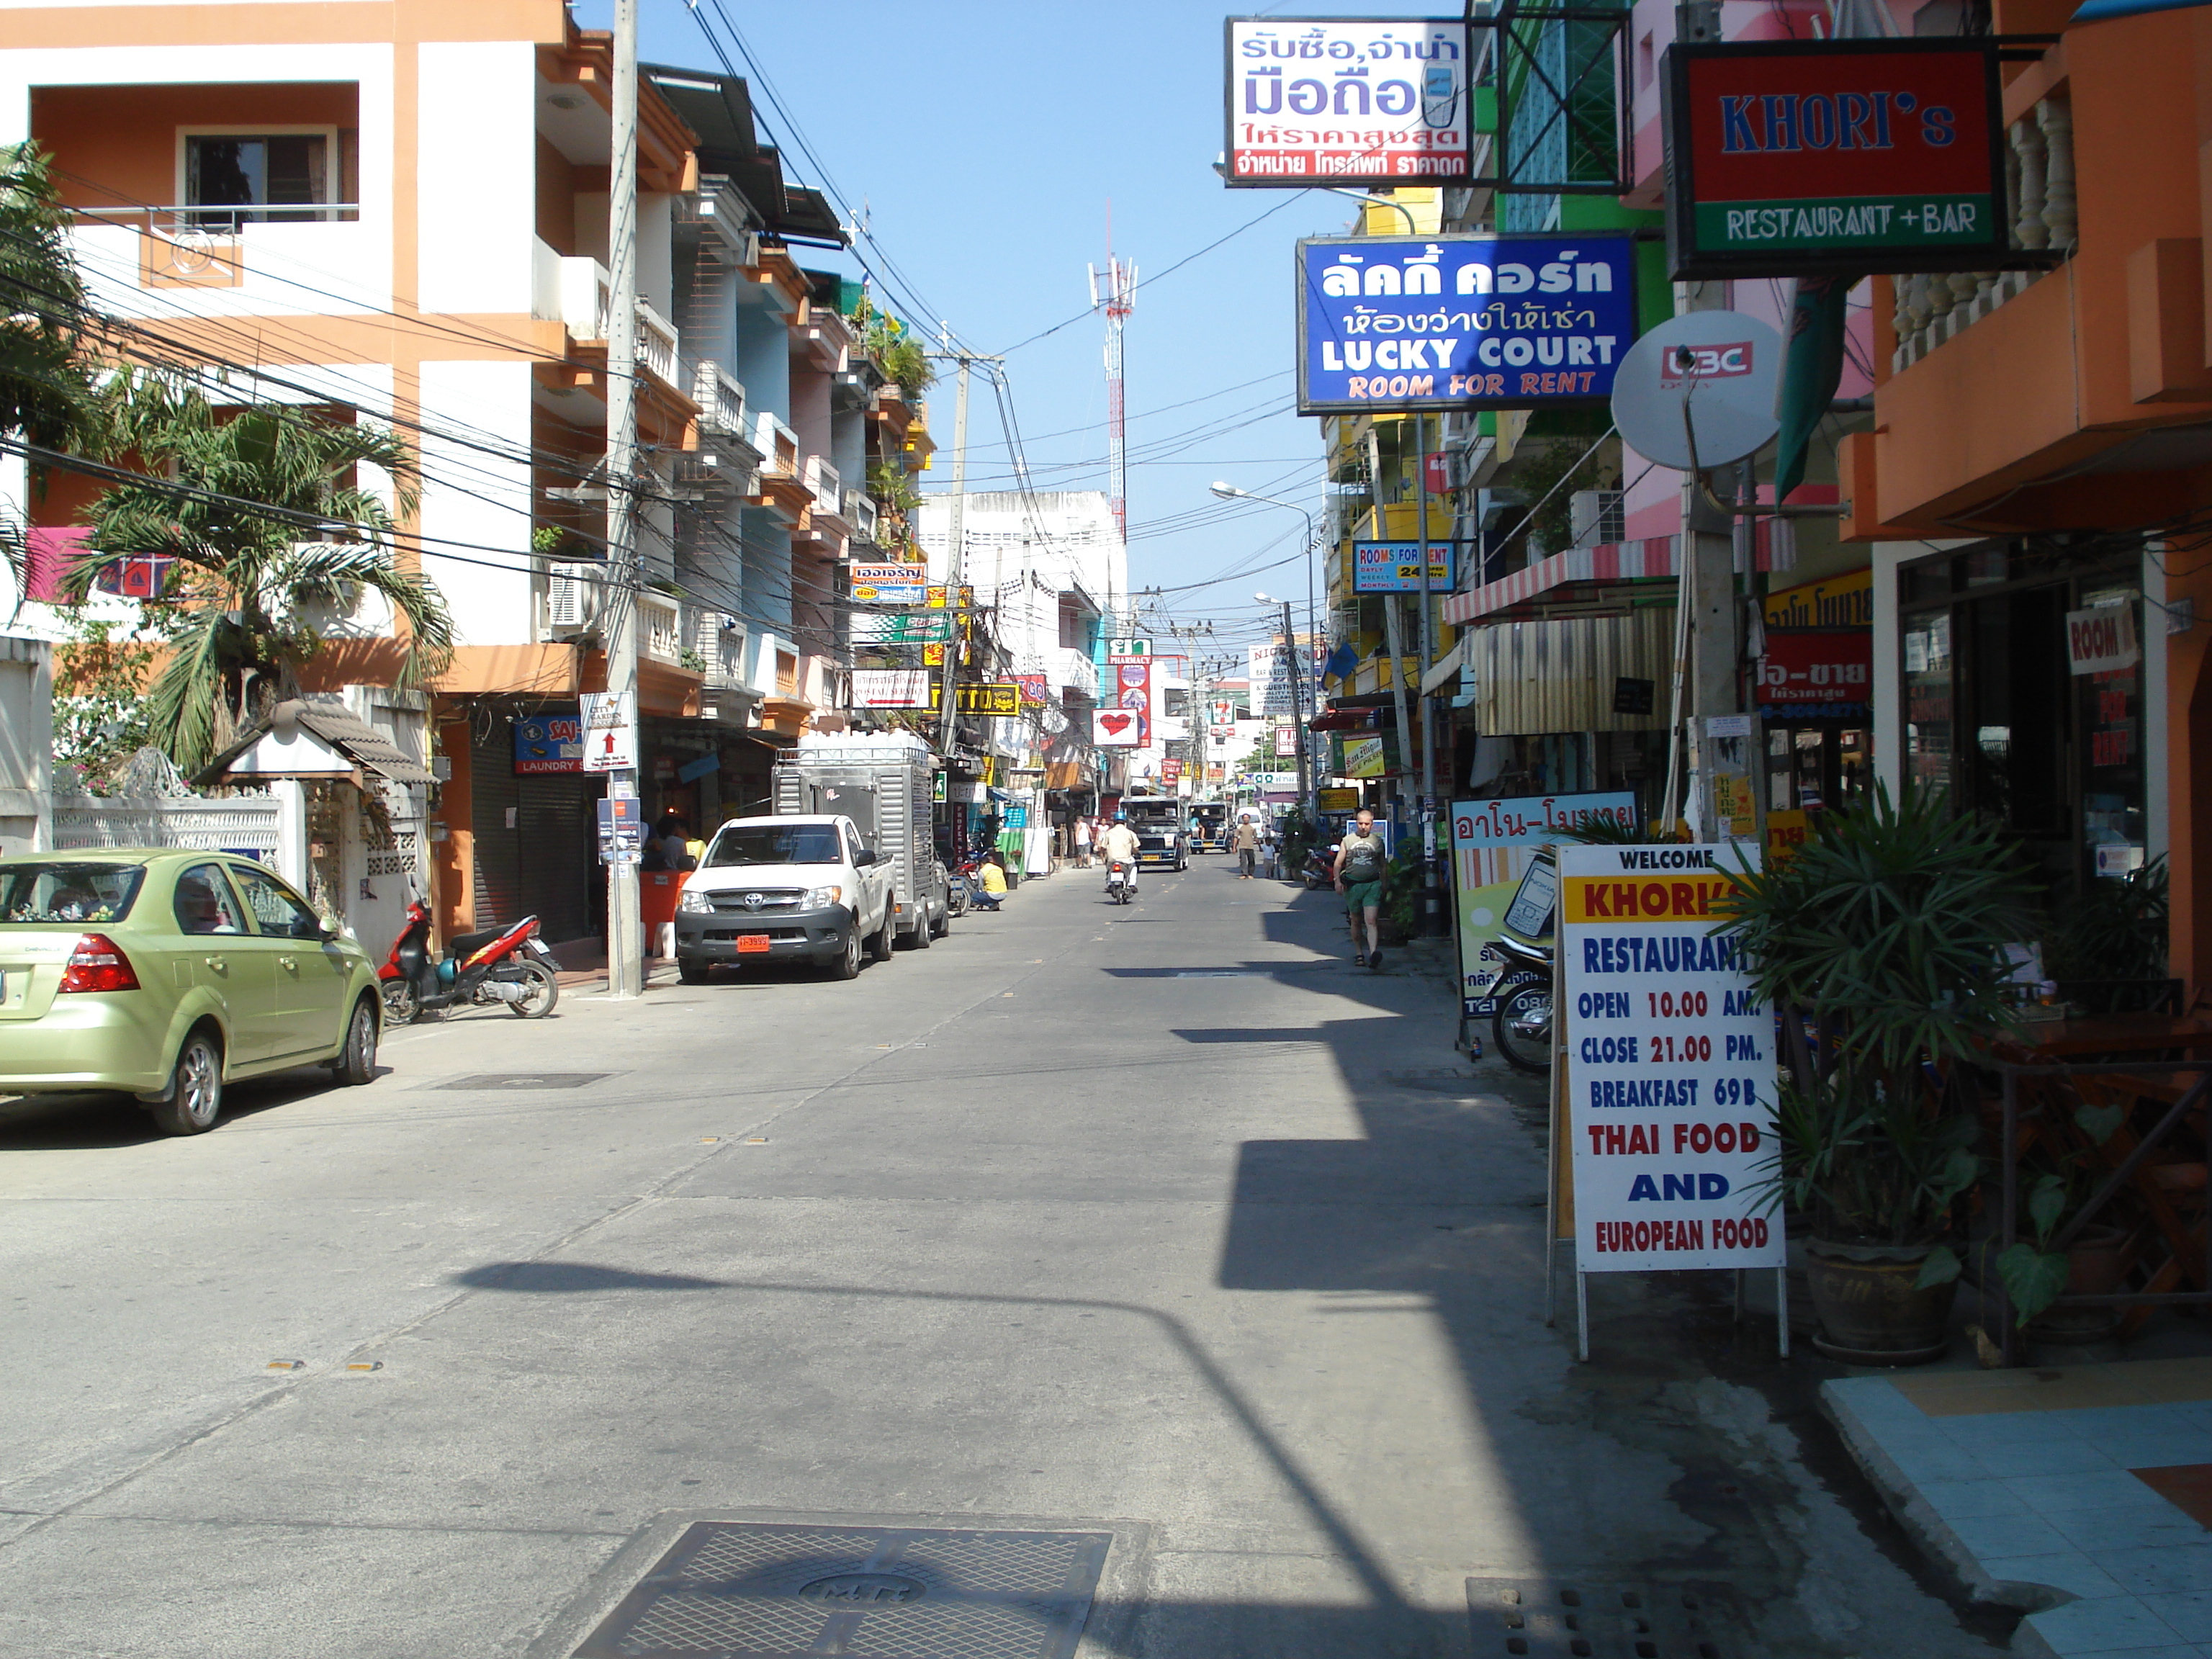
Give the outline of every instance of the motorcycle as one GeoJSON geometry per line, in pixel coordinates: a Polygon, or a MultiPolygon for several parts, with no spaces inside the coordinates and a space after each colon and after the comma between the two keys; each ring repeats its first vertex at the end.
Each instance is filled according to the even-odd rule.
{"type": "Polygon", "coordinates": [[[1126,904],[1132,902],[1135,895],[1135,879],[1133,867],[1122,860],[1109,860],[1107,872],[1106,890],[1109,902],[1126,904]]]}
{"type": "Polygon", "coordinates": [[[1492,1024],[1499,1053],[1515,1069],[1531,1073],[1547,1073],[1551,1065],[1554,961],[1553,951],[1500,936],[1492,945],[1508,964],[1500,975],[1499,984],[1518,978],[1519,981],[1498,995],[1492,1024]]]}
{"type": "Polygon", "coordinates": [[[1301,872],[1301,878],[1306,889],[1312,890],[1333,885],[1335,878],[1334,865],[1334,848],[1325,848],[1317,846],[1310,849],[1301,872]]]}
{"type": "Polygon", "coordinates": [[[424,1011],[461,1004],[503,1005],[519,1017],[534,1018],[550,1014],[558,1001],[559,988],[553,954],[538,935],[538,918],[528,915],[508,928],[457,936],[449,941],[444,958],[433,961],[428,946],[431,915],[419,896],[411,896],[404,926],[378,975],[388,1024],[407,1024],[424,1011]]]}

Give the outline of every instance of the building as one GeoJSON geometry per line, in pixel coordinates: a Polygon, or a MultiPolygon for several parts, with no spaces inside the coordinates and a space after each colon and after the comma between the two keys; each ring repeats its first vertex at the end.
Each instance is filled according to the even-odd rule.
{"type": "MultiPolygon", "coordinates": [[[[607,362],[611,46],[550,0],[496,9],[127,8],[87,1],[15,9],[0,54],[0,130],[52,151],[76,219],[76,245],[100,307],[135,321],[148,355],[204,368],[219,397],[295,402],[390,422],[419,448],[422,490],[404,538],[456,617],[460,646],[412,732],[386,720],[384,734],[431,750],[438,786],[387,793],[393,860],[434,891],[441,929],[467,932],[534,911],[556,941],[600,932],[605,890],[590,827],[600,781],[581,770],[576,699],[605,685],[606,625],[617,605],[637,611],[642,794],[701,824],[764,805],[774,755],[805,731],[842,725],[850,655],[841,562],[904,534],[872,492],[897,495],[929,454],[913,353],[887,371],[898,335],[837,277],[805,269],[795,249],[843,245],[835,213],[756,139],[743,81],[671,68],[650,70],[640,94],[638,378],[641,441],[652,461],[637,592],[606,581],[606,416],[607,362]]],[[[374,722],[396,667],[389,617],[333,618],[309,678],[374,722]]],[[[40,529],[64,537],[89,497],[81,480],[32,490],[19,467],[0,483],[40,529]]]]}

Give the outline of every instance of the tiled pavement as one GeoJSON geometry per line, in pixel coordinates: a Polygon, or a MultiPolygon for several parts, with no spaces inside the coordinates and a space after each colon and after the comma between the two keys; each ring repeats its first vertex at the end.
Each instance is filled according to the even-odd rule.
{"type": "Polygon", "coordinates": [[[2021,1623],[2014,1650],[2072,1659],[2212,1659],[2212,1359],[2177,1359],[2069,1368],[1855,1377],[1824,1384],[1824,1399],[1855,1455],[1907,1523],[1978,1593],[2018,1605],[2044,1606],[2021,1623]]]}

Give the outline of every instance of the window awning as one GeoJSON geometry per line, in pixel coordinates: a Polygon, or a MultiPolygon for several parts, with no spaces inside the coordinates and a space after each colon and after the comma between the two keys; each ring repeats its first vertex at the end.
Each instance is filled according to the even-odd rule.
{"type": "Polygon", "coordinates": [[[1669,535],[1633,541],[1568,550],[1540,561],[1513,574],[1446,599],[1443,612],[1445,622],[1461,626],[1570,584],[1672,578],[1678,574],[1679,537],[1669,535]]]}
{"type": "Polygon", "coordinates": [[[239,741],[192,781],[203,786],[232,776],[343,777],[361,767],[402,785],[425,785],[435,781],[431,773],[333,698],[310,696],[285,701],[241,732],[239,741]]]}

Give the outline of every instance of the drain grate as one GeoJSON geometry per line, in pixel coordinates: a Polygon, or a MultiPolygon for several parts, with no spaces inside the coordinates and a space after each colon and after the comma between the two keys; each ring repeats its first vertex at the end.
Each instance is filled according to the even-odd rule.
{"type": "Polygon", "coordinates": [[[959,1530],[701,1522],[693,1523],[575,1653],[574,1659],[793,1659],[803,1655],[836,1654],[866,1659],[1069,1659],[1079,1638],[1111,1540],[1108,1533],[959,1530]]]}
{"type": "Polygon", "coordinates": [[[551,1090],[580,1088],[613,1074],[601,1072],[581,1073],[523,1073],[505,1074],[498,1073],[473,1074],[435,1085],[445,1091],[551,1090]]]}
{"type": "Polygon", "coordinates": [[[1674,1587],[1577,1585],[1557,1581],[1468,1578],[1467,1587],[1477,1659],[1502,1656],[1529,1656],[1533,1659],[1735,1659],[1740,1650],[1722,1637],[1726,1612],[1705,1592],[1674,1587]]]}

